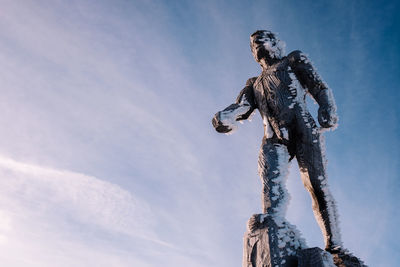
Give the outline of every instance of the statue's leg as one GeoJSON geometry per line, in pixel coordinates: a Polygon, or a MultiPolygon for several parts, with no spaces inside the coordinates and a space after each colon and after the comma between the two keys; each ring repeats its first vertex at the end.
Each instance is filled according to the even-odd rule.
{"type": "Polygon", "coordinates": [[[323,233],[326,249],[331,249],[342,246],[338,221],[338,215],[336,205],[327,184],[326,163],[324,152],[324,142],[323,137],[320,133],[314,122],[309,120],[307,123],[298,128],[302,130],[297,141],[296,150],[296,156],[301,173],[302,180],[304,185],[311,195],[313,211],[316,219],[323,233]]]}
{"type": "Polygon", "coordinates": [[[244,242],[244,258],[243,266],[249,267],[268,266],[276,266],[280,267],[287,266],[298,266],[292,261],[296,262],[296,252],[306,247],[305,242],[301,237],[295,226],[286,221],[285,217],[286,207],[289,200],[289,196],[285,184],[288,172],[289,154],[286,146],[268,139],[264,139],[260,152],[259,159],[259,172],[263,185],[262,194],[263,214],[256,214],[248,221],[248,230],[245,235],[244,242]]]}
{"type": "Polygon", "coordinates": [[[285,185],[288,172],[289,154],[285,145],[274,142],[270,139],[264,139],[259,156],[258,167],[259,173],[262,183],[262,197],[263,213],[265,214],[272,215],[279,214],[279,216],[284,217],[289,198],[288,190],[287,192],[285,185]]]}

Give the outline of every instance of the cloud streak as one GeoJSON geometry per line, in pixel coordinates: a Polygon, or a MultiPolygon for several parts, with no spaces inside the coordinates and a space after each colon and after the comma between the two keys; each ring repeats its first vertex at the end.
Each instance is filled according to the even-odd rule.
{"type": "Polygon", "coordinates": [[[143,260],[144,254],[139,255],[135,252],[129,256],[126,245],[138,242],[144,246],[148,243],[155,247],[162,248],[179,259],[182,252],[174,246],[158,238],[154,230],[154,223],[156,219],[149,206],[119,186],[92,176],[65,170],[60,170],[16,161],[0,155],[0,220],[0,245],[3,251],[1,259],[13,266],[46,266],[57,260],[59,266],[83,266],[90,263],[102,266],[131,266],[134,262],[140,266],[148,266],[143,260]],[[119,236],[120,240],[127,240],[125,247],[120,245],[114,246],[119,236]],[[109,236],[111,244],[104,243],[100,236],[109,236]]]}
{"type": "Polygon", "coordinates": [[[69,171],[53,169],[31,164],[19,162],[6,157],[0,156],[0,166],[4,179],[1,180],[1,186],[3,201],[10,203],[19,203],[25,206],[30,206],[34,202],[41,212],[45,214],[52,210],[63,209],[62,213],[83,223],[94,224],[108,230],[115,231],[132,235],[148,232],[152,222],[150,208],[144,203],[135,198],[127,191],[116,185],[106,181],[101,180],[95,177],[69,171]]]}

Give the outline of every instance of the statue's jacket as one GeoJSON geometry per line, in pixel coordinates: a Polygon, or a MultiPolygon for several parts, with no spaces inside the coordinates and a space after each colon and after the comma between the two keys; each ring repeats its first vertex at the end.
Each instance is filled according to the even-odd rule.
{"type": "MultiPolygon", "coordinates": [[[[251,78],[247,81],[246,85],[237,98],[236,103],[231,105],[222,111],[222,118],[219,119],[224,123],[223,113],[229,118],[229,114],[234,114],[235,120],[238,121],[248,119],[255,109],[258,109],[263,120],[265,131],[265,138],[287,145],[292,156],[295,145],[294,140],[305,139],[301,137],[308,132],[306,128],[313,130],[317,127],[315,122],[307,109],[305,102],[305,98],[307,91],[322,108],[331,111],[337,111],[331,91],[315,71],[311,63],[304,54],[297,50],[292,52],[274,64],[263,70],[259,76],[251,78]]],[[[225,118],[225,122],[229,122],[225,118]]]]}

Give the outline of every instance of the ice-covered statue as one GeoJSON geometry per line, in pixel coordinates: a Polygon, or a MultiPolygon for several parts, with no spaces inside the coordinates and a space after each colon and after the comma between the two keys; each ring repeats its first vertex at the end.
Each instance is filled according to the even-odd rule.
{"type": "Polygon", "coordinates": [[[259,174],[263,183],[262,194],[263,214],[254,215],[248,222],[248,231],[245,240],[245,251],[247,245],[247,260],[245,255],[244,266],[269,266],[265,262],[269,261],[270,266],[287,266],[290,256],[294,256],[298,251],[306,248],[305,243],[294,226],[288,223],[284,217],[288,200],[288,195],[285,185],[289,161],[295,157],[299,166],[303,183],[311,196],[314,215],[323,233],[325,244],[325,250],[334,253],[342,250],[342,244],[338,224],[338,217],[335,202],[328,188],[324,152],[323,129],[334,129],[337,125],[338,120],[335,103],[332,92],[316,72],[306,55],[299,51],[294,51],[285,56],[284,51],[285,45],[274,33],[264,30],[258,30],[250,36],[250,47],[256,61],[261,65],[262,71],[260,75],[249,79],[235,102],[215,115],[212,122],[216,130],[221,133],[231,133],[237,128],[237,122],[248,119],[257,108],[260,113],[264,126],[264,135],[259,157],[259,174]],[[319,128],[307,108],[305,98],[308,93],[319,105],[318,116],[319,128]],[[258,255],[263,246],[269,247],[268,255],[258,255]],[[260,229],[265,229],[264,237],[260,237],[260,229]],[[257,236],[252,241],[252,236],[257,236]]]}

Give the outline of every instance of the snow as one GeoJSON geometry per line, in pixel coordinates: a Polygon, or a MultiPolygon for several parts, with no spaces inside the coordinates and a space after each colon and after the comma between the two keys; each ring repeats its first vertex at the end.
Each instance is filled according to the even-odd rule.
{"type": "Polygon", "coordinates": [[[294,103],[296,103],[303,104],[304,108],[305,108],[305,91],[302,87],[300,83],[290,67],[290,65],[288,68],[289,76],[291,80],[291,82],[289,86],[289,90],[291,93],[291,94],[296,96],[294,100],[293,99],[294,103]]]}
{"type": "Polygon", "coordinates": [[[271,181],[276,184],[276,186],[280,187],[281,191],[281,192],[280,196],[281,200],[278,206],[274,208],[275,213],[277,217],[284,218],[290,198],[289,194],[286,188],[286,181],[288,176],[289,164],[289,154],[285,145],[280,145],[276,147],[278,158],[278,168],[279,174],[276,178],[271,181]]]}
{"type": "Polygon", "coordinates": [[[247,97],[243,97],[241,101],[235,109],[231,109],[219,112],[219,119],[221,123],[225,126],[229,127],[232,130],[226,134],[231,134],[235,132],[238,128],[237,123],[237,119],[241,116],[247,113],[251,108],[250,104],[246,98],[247,97]]]}
{"type": "Polygon", "coordinates": [[[278,40],[272,40],[267,37],[265,37],[261,40],[264,42],[263,45],[264,47],[269,53],[272,58],[281,59],[285,52],[286,43],[282,41],[277,39],[278,40]]]}
{"type": "Polygon", "coordinates": [[[333,261],[333,258],[331,254],[325,251],[322,251],[321,253],[323,264],[324,267],[336,267],[336,266],[333,261]]]}
{"type": "Polygon", "coordinates": [[[274,133],[270,124],[266,116],[263,118],[264,130],[264,134],[266,138],[272,138],[274,133]]]}
{"type": "Polygon", "coordinates": [[[287,140],[289,140],[289,136],[288,131],[286,128],[280,128],[281,134],[282,132],[282,137],[287,140]]]}

